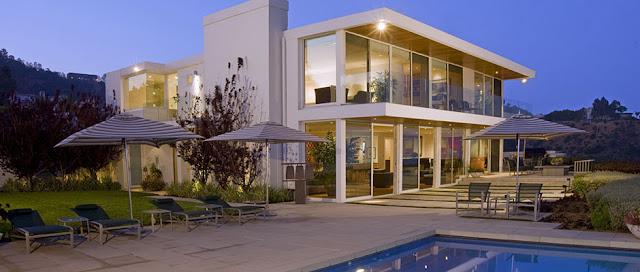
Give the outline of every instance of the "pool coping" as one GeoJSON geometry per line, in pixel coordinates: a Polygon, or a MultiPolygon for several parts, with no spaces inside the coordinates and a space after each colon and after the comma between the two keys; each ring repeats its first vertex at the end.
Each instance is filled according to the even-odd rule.
{"type": "Polygon", "coordinates": [[[302,272],[311,271],[331,266],[390,249],[397,246],[436,235],[440,235],[457,238],[487,239],[506,242],[522,242],[561,246],[588,247],[592,248],[605,249],[635,251],[640,251],[640,240],[627,233],[616,233],[584,231],[562,230],[557,229],[545,230],[541,233],[533,230],[520,232],[501,232],[497,229],[495,232],[485,231],[473,231],[438,228],[416,234],[412,233],[403,235],[392,241],[382,241],[378,244],[373,245],[367,249],[357,250],[353,253],[340,254],[327,260],[322,261],[288,271],[302,272]]]}

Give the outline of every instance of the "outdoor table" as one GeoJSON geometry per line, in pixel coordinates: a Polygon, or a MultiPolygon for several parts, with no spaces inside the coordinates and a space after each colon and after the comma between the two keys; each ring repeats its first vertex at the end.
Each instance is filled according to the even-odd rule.
{"type": "MultiPolygon", "coordinates": [[[[162,214],[169,214],[169,217],[171,217],[171,211],[163,209],[156,209],[154,210],[143,210],[141,213],[142,220],[144,220],[144,214],[149,214],[151,219],[152,233],[156,232],[155,231],[155,215],[159,215],[158,216],[160,220],[160,228],[162,228],[163,224],[162,214]]],[[[169,220],[172,228],[173,230],[172,221],[172,220],[169,220]]]]}
{"type": "MultiPolygon", "coordinates": [[[[490,198],[489,203],[489,209],[492,209],[491,208],[491,204],[493,201],[494,205],[493,207],[494,213],[495,216],[497,213],[497,205],[499,200],[504,200],[505,202],[505,209],[509,208],[508,207],[508,202],[514,200],[514,198],[509,197],[506,195],[501,195],[503,196],[494,197],[490,198]]],[[[490,210],[488,210],[487,213],[489,216],[490,210]]],[[[505,210],[505,215],[508,211],[509,210],[505,210]]]]}
{"type": "Polygon", "coordinates": [[[58,218],[56,222],[61,223],[65,226],[67,226],[67,223],[80,222],[80,234],[84,236],[83,230],[83,226],[85,222],[87,226],[87,235],[90,241],[91,241],[89,219],[88,219],[84,217],[76,216],[78,217],[70,217],[58,218]]]}
{"type": "Polygon", "coordinates": [[[542,166],[535,166],[536,169],[542,169],[542,176],[564,176],[568,175],[570,166],[566,165],[561,165],[557,166],[553,165],[546,165],[542,166]]]}

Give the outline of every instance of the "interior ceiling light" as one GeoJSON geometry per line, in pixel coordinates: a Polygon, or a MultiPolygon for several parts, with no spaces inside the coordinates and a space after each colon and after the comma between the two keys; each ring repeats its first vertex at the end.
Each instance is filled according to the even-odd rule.
{"type": "Polygon", "coordinates": [[[377,29],[381,31],[386,29],[387,25],[385,21],[384,23],[384,20],[380,20],[377,25],[377,29]]]}

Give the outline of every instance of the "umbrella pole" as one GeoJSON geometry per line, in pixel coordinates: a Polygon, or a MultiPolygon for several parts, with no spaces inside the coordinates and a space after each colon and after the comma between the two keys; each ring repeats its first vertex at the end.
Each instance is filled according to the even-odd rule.
{"type": "Polygon", "coordinates": [[[125,157],[127,170],[126,172],[127,178],[129,202],[130,210],[130,218],[133,219],[132,201],[131,190],[131,181],[130,170],[131,172],[130,165],[130,161],[128,148],[126,139],[122,139],[125,151],[125,157]]]}
{"type": "Polygon", "coordinates": [[[520,152],[520,138],[519,134],[516,134],[517,146],[517,152],[516,169],[516,190],[518,189],[519,181],[519,166],[520,156],[519,158],[520,152]]]}
{"type": "Polygon", "coordinates": [[[270,156],[269,158],[270,152],[270,146],[268,141],[265,141],[266,151],[267,162],[266,169],[267,167],[266,174],[266,200],[265,214],[266,216],[269,212],[269,199],[270,171],[270,156]]]}

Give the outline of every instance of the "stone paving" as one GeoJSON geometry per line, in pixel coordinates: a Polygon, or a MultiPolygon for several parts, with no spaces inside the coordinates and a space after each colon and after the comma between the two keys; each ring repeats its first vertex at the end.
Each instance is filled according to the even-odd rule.
{"type": "Polygon", "coordinates": [[[284,203],[271,206],[279,215],[270,221],[254,220],[242,225],[231,222],[220,227],[203,225],[188,233],[182,225],[171,231],[168,226],[139,240],[134,237],[115,237],[102,246],[95,242],[85,241],[73,248],[62,245],[42,246],[29,255],[25,253],[24,243],[20,241],[0,245],[0,271],[191,271],[308,271],[369,254],[434,234],[522,241],[636,249],[640,250],[640,242],[630,234],[555,230],[557,224],[549,223],[455,217],[452,210],[358,205],[354,204],[314,203],[303,205],[284,203]]]}

